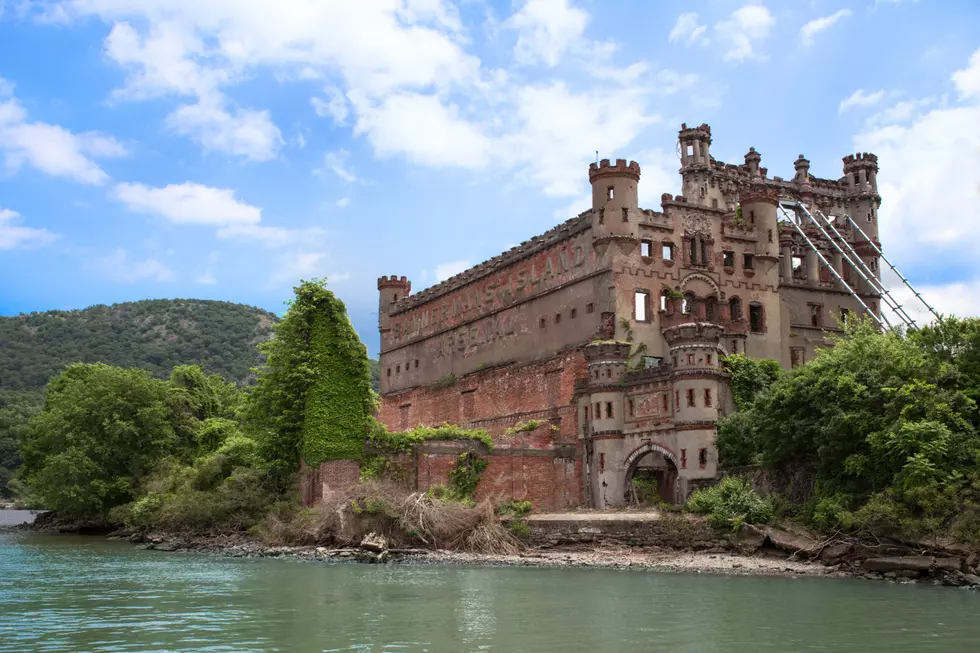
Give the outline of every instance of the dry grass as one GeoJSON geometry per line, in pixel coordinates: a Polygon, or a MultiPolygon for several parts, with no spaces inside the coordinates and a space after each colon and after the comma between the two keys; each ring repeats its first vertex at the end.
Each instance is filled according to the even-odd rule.
{"type": "Polygon", "coordinates": [[[286,515],[274,512],[269,514],[259,530],[262,539],[273,545],[302,545],[325,544],[355,547],[368,532],[383,533],[394,546],[421,546],[429,548],[503,555],[518,554],[524,546],[500,521],[490,502],[483,502],[473,507],[459,503],[435,499],[423,493],[407,493],[397,485],[383,482],[369,482],[335,494],[316,507],[286,515]]]}

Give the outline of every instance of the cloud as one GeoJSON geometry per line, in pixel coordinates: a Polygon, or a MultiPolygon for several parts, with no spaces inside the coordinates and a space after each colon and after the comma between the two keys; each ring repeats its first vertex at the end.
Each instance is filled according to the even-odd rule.
{"type": "Polygon", "coordinates": [[[885,97],[885,91],[881,90],[873,92],[867,92],[862,88],[855,91],[848,97],[841,101],[839,106],[838,113],[842,113],[852,107],[867,107],[875,104],[885,97]]]}
{"type": "Polygon", "coordinates": [[[518,38],[514,50],[515,59],[520,63],[528,65],[540,62],[549,67],[553,67],[557,65],[566,51],[582,36],[589,19],[588,13],[569,4],[568,0],[525,0],[523,7],[509,18],[505,25],[518,32],[518,38]]]}
{"type": "Polygon", "coordinates": [[[707,26],[699,23],[698,13],[694,12],[687,12],[679,15],[675,24],[669,34],[668,40],[672,43],[683,43],[689,45],[707,41],[706,36],[707,26]]]}
{"type": "Polygon", "coordinates": [[[810,45],[818,33],[829,28],[841,19],[852,15],[852,10],[844,8],[830,15],[818,18],[810,21],[803,25],[800,31],[800,36],[804,45],[810,45]]]}
{"type": "Polygon", "coordinates": [[[283,143],[281,132],[271,119],[268,111],[249,110],[237,108],[230,111],[224,106],[222,100],[209,99],[190,105],[183,105],[167,117],[167,125],[177,133],[189,137],[208,151],[213,151],[240,157],[250,161],[265,161],[275,158],[283,143]]]}
{"type": "Polygon", "coordinates": [[[962,99],[976,99],[980,98],[980,48],[971,55],[967,68],[957,71],[952,74],[952,79],[962,99]]]}
{"type": "Polygon", "coordinates": [[[345,182],[350,183],[361,181],[347,163],[350,153],[345,148],[333,151],[327,152],[324,157],[324,166],[345,182]]]}
{"type": "Polygon", "coordinates": [[[758,42],[765,39],[769,34],[776,21],[769,9],[762,5],[744,5],[732,13],[726,20],[720,21],[715,25],[715,31],[719,39],[728,45],[723,59],[739,62],[753,58],[761,58],[755,48],[758,42]]]}
{"type": "Polygon", "coordinates": [[[119,248],[114,253],[95,261],[95,268],[109,278],[121,283],[134,283],[139,281],[148,280],[162,282],[171,281],[175,276],[171,269],[153,258],[148,258],[144,260],[134,260],[125,249],[119,248]]]}
{"type": "Polygon", "coordinates": [[[123,156],[127,151],[118,141],[99,132],[74,133],[58,125],[29,121],[26,111],[15,97],[0,103],[0,150],[8,169],[16,170],[24,165],[28,165],[47,175],[66,178],[89,185],[102,185],[110,178],[93,159],[123,156]]]}
{"type": "Polygon", "coordinates": [[[342,126],[346,125],[349,112],[349,103],[343,92],[337,87],[328,86],[323,90],[327,96],[326,100],[316,97],[311,98],[311,103],[317,115],[321,117],[330,117],[336,126],[342,126]]]}
{"type": "Polygon", "coordinates": [[[115,196],[132,211],[158,215],[176,224],[189,224],[227,226],[256,225],[261,221],[261,209],[238,200],[233,190],[210,187],[192,182],[173,184],[160,188],[154,188],[138,183],[120,183],[114,189],[115,196]]]}
{"type": "Polygon", "coordinates": [[[938,304],[943,287],[955,294],[957,312],[973,314],[980,312],[980,303],[969,295],[980,279],[980,266],[971,248],[963,245],[980,240],[980,227],[967,207],[976,206],[980,193],[976,180],[980,178],[980,134],[975,127],[980,121],[980,97],[962,92],[961,84],[980,73],[980,56],[975,52],[965,67],[950,76],[961,92],[960,103],[937,102],[927,98],[910,102],[900,110],[882,112],[881,117],[870,120],[854,140],[856,150],[874,152],[879,156],[878,188],[882,198],[879,228],[885,253],[910,277],[928,275],[938,304]]]}
{"type": "Polygon", "coordinates": [[[234,224],[220,228],[216,233],[219,238],[229,240],[247,240],[256,241],[270,248],[277,248],[292,244],[305,244],[309,245],[321,241],[326,232],[322,229],[315,227],[298,229],[252,224],[234,224]]]}
{"type": "Polygon", "coordinates": [[[275,273],[270,277],[269,288],[277,288],[287,284],[298,284],[301,280],[324,276],[325,267],[324,263],[327,258],[327,253],[323,251],[310,251],[300,250],[279,257],[275,269],[275,273]]]}
{"type": "Polygon", "coordinates": [[[217,283],[217,279],[209,269],[201,275],[196,278],[195,282],[202,285],[214,285],[217,283]]]}
{"type": "Polygon", "coordinates": [[[467,260],[456,260],[436,265],[434,271],[434,275],[437,282],[441,282],[470,268],[473,265],[467,260]]]}
{"type": "Polygon", "coordinates": [[[337,207],[342,209],[347,207],[350,203],[350,197],[344,197],[339,199],[334,203],[337,207]]]}
{"type": "Polygon", "coordinates": [[[0,208],[0,250],[8,250],[23,247],[42,246],[51,242],[57,237],[46,229],[20,226],[22,220],[20,214],[10,209],[0,208]]]}

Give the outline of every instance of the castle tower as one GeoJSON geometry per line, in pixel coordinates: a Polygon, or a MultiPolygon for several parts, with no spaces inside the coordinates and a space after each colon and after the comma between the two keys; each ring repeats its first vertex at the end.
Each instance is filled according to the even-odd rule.
{"type": "Polygon", "coordinates": [[[593,505],[598,508],[623,505],[625,501],[625,489],[622,471],[624,466],[622,443],[624,419],[624,394],[621,380],[627,370],[631,344],[623,342],[608,341],[590,343],[584,350],[589,372],[588,387],[588,409],[590,429],[588,436],[591,442],[590,485],[594,492],[593,505]]]}
{"type": "Polygon", "coordinates": [[[383,340],[390,329],[390,322],[389,311],[393,303],[410,295],[411,289],[411,283],[405,276],[399,277],[395,275],[383,276],[378,279],[377,285],[379,292],[379,329],[383,340]]]}
{"type": "Polygon", "coordinates": [[[592,187],[593,207],[593,229],[594,239],[597,245],[615,240],[624,241],[634,246],[638,241],[638,224],[640,212],[638,206],[638,185],[640,177],[640,165],[635,162],[619,158],[613,166],[608,159],[603,159],[598,165],[594,163],[590,165],[589,176],[592,187]]]}
{"type": "Polygon", "coordinates": [[[761,154],[756,151],[754,147],[750,147],[748,153],[744,156],[745,166],[751,178],[757,178],[762,177],[761,160],[761,154]]]}
{"type": "MultiPolygon", "coordinates": [[[[859,153],[843,157],[843,167],[846,183],[847,214],[855,221],[869,238],[880,248],[878,224],[878,210],[881,200],[877,190],[877,175],[878,169],[877,156],[870,153],[859,153]]],[[[854,247],[864,262],[876,276],[880,277],[879,261],[876,253],[859,234],[855,233],[854,247]]],[[[858,287],[864,292],[872,292],[872,288],[862,279],[858,287]]],[[[856,280],[859,275],[853,275],[856,280]]]]}
{"type": "Polygon", "coordinates": [[[805,158],[803,154],[800,154],[798,158],[794,163],[795,174],[794,181],[797,184],[801,186],[809,186],[809,173],[810,161],[805,158]]]}
{"type": "MultiPolygon", "coordinates": [[[[755,229],[758,236],[754,250],[756,258],[770,258],[778,263],[779,254],[778,233],[778,195],[776,190],[759,184],[751,184],[742,190],[739,196],[742,213],[742,218],[748,227],[755,229]]],[[[765,270],[758,267],[754,268],[755,275],[765,274],[765,270]]]]}
{"type": "MultiPolygon", "coordinates": [[[[780,250],[777,207],[779,198],[777,190],[762,183],[759,175],[755,179],[758,183],[750,183],[739,192],[743,220],[756,233],[756,240],[751,249],[743,252],[741,261],[736,262],[742,266],[744,275],[751,278],[751,283],[757,287],[775,289],[779,287],[780,277],[779,263],[780,250]]],[[[742,295],[743,310],[748,320],[749,334],[746,341],[746,353],[752,356],[780,359],[781,307],[778,294],[771,292],[759,292],[742,295]]],[[[757,167],[759,160],[757,153],[749,152],[757,156],[750,158],[748,154],[745,159],[757,167]]]]}
{"type": "Polygon", "coordinates": [[[692,203],[705,206],[709,204],[709,184],[711,169],[710,145],[712,141],[710,126],[706,124],[693,128],[688,128],[685,122],[678,134],[678,145],[680,150],[682,183],[682,194],[692,203]]]}

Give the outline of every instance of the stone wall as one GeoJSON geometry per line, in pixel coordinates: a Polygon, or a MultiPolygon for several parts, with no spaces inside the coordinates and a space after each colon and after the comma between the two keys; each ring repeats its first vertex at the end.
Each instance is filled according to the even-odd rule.
{"type": "Polygon", "coordinates": [[[753,489],[761,495],[780,494],[792,502],[800,504],[805,503],[813,494],[815,479],[815,475],[810,471],[799,467],[782,470],[776,470],[755,466],[742,466],[723,470],[722,475],[727,476],[739,476],[747,478],[753,489]]]}
{"type": "Polygon", "coordinates": [[[574,545],[604,545],[700,551],[725,551],[734,549],[725,534],[713,528],[706,520],[683,515],[667,513],[656,519],[600,519],[590,520],[583,518],[564,520],[541,519],[529,518],[527,522],[531,532],[530,543],[543,548],[574,545]]]}

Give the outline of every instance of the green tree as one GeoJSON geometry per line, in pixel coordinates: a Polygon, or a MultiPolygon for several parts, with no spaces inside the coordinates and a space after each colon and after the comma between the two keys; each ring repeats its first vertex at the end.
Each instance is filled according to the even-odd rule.
{"type": "Polygon", "coordinates": [[[295,471],[301,459],[312,466],[331,459],[355,459],[361,457],[369,417],[373,408],[367,352],[350,323],[344,304],[326,288],[326,280],[302,281],[288,305],[286,316],[276,325],[273,338],[259,348],[266,357],[266,364],[260,369],[256,386],[249,397],[246,413],[250,426],[257,430],[266,458],[277,472],[284,475],[295,471]]]}
{"type": "Polygon", "coordinates": [[[176,422],[172,392],[168,383],[153,378],[143,370],[117,368],[103,364],[73,364],[51,381],[43,409],[31,422],[21,441],[25,484],[38,504],[70,517],[81,519],[103,519],[113,507],[132,500],[138,494],[141,479],[150,473],[161,458],[181,448],[181,439],[191,436],[176,422]]]}

